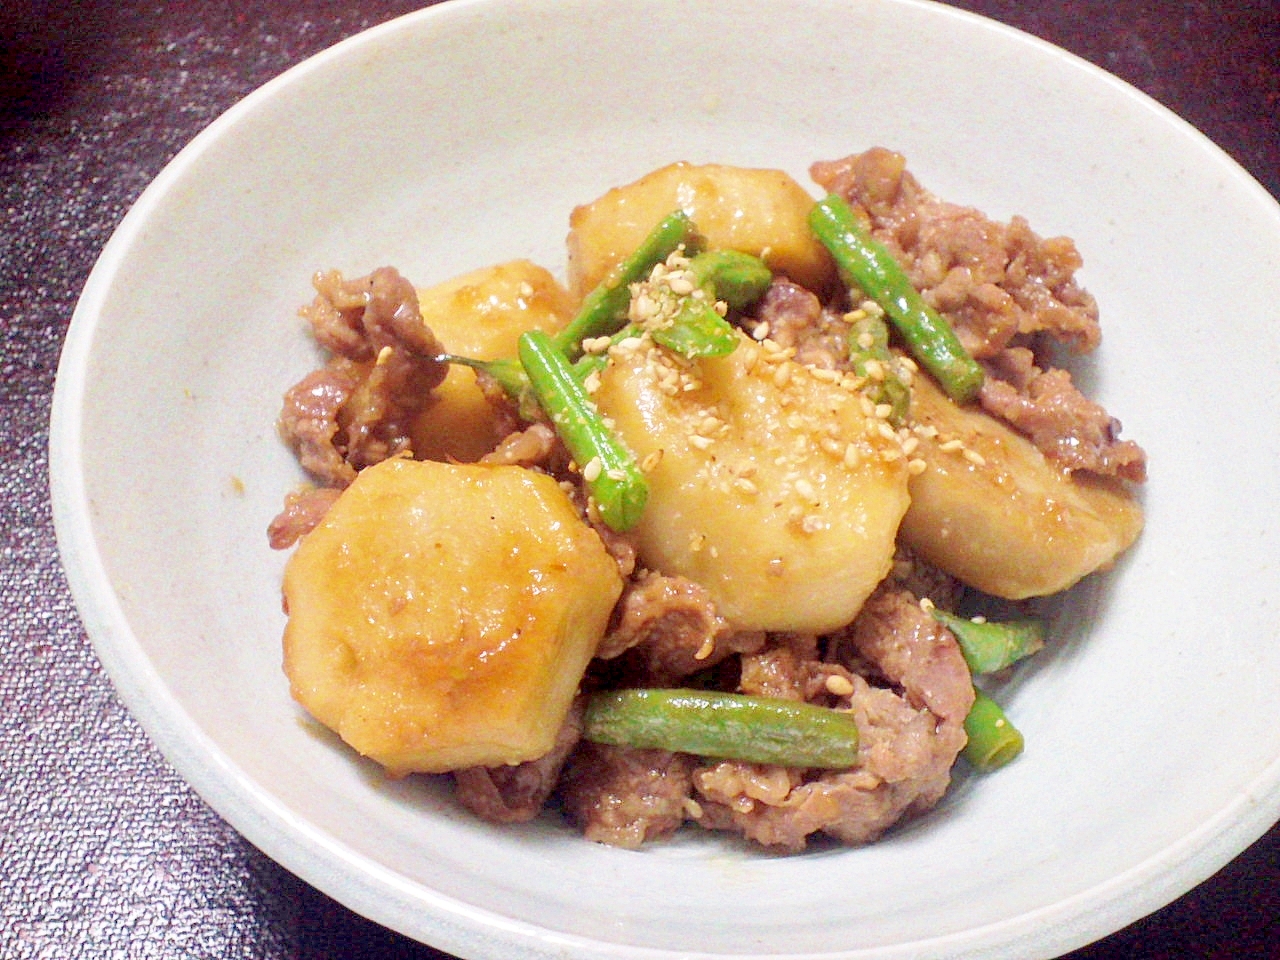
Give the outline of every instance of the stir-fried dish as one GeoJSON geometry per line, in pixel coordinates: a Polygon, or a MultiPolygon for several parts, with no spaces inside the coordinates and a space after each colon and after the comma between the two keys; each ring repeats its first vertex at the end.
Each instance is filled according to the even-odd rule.
{"type": "Polygon", "coordinates": [[[483,819],[510,824],[556,810],[593,840],[633,848],[690,824],[739,834],[776,851],[799,851],[817,837],[862,844],[941,799],[958,762],[991,771],[1019,755],[1023,736],[983,685],[1047,643],[1038,603],[1112,564],[1138,537],[1143,520],[1133,489],[1145,480],[1145,453],[1050,358],[1091,351],[1100,343],[1097,303],[1074,279],[1082,261],[1071,239],[1039,237],[1021,217],[1004,224],[928,193],[893,152],[880,148],[811,167],[820,200],[782,171],[674,163],[572,211],[566,284],[530,261],[504,262],[422,290],[390,267],[353,280],[332,271],[315,276],[316,299],[301,310],[328,359],[287,392],[279,425],[312,482],[290,494],[268,533],[274,548],[296,547],[286,566],[284,664],[294,697],[315,718],[392,775],[450,775],[458,801],[483,819]]]}

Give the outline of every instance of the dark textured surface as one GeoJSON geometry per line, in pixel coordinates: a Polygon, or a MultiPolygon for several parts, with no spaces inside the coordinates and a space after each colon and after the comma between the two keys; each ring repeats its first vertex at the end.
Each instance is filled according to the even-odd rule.
{"type": "MultiPolygon", "coordinates": [[[[427,958],[444,956],[360,919],[273,864],[222,822],[173,773],[116,699],[78,624],[56,556],[47,493],[47,419],[58,350],[78,294],[101,247],[133,199],[187,140],[245,93],[313,52],[422,3],[306,0],[143,2],[11,0],[0,5],[0,271],[0,604],[0,958],[306,958],[427,958]]],[[[1005,21],[1070,49],[1140,87],[1199,127],[1280,197],[1280,6],[1272,0],[1241,2],[979,0],[956,5],[1005,21]]],[[[1274,830],[1199,889],[1141,922],[1071,956],[1075,960],[1183,957],[1268,958],[1280,955],[1280,829],[1274,830]]]]}

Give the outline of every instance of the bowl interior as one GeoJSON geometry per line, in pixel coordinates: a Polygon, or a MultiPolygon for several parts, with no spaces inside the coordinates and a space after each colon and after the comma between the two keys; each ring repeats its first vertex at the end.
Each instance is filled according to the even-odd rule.
{"type": "Polygon", "coordinates": [[[1107,933],[1188,889],[1264,830],[1280,812],[1280,645],[1274,643],[1275,513],[1252,509],[1274,493],[1280,441],[1255,425],[1279,421],[1280,211],[1263,190],[1206,140],[1134,91],[1048,45],[952,9],[914,1],[727,0],[677,7],[631,0],[458,0],[370,31],[304,64],[238,105],[193,143],[142,197],[102,256],[77,311],[59,374],[53,432],[54,499],[60,543],[87,627],[122,696],[183,775],[247,837],[309,881],[376,920],[465,956],[813,955],[874,956],[1048,956],[1107,933]],[[1151,454],[1147,532],[1119,568],[1074,592],[1063,609],[1064,636],[1005,692],[1029,746],[1022,760],[995,777],[961,780],[939,810],[872,847],[774,858],[716,838],[688,836],[635,853],[592,846],[550,817],[522,829],[482,825],[453,807],[442,783],[421,777],[391,783],[304,717],[291,701],[279,664],[281,555],[266,548],[265,526],[300,473],[273,430],[281,392],[317,360],[295,308],[310,298],[309,275],[332,266],[354,275],[391,263],[421,286],[499,260],[528,257],[562,274],[568,214],[573,206],[673,159],[785,168],[807,184],[807,165],[881,144],[901,151],[927,188],[1001,218],[1024,213],[1038,233],[1074,236],[1087,262],[1081,278],[1101,302],[1105,345],[1076,374],[1151,454]]]}

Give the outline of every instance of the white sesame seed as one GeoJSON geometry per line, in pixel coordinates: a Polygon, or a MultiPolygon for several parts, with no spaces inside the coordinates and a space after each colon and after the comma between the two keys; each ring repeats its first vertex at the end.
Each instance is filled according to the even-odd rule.
{"type": "Polygon", "coordinates": [[[601,475],[603,468],[602,462],[598,456],[592,458],[582,469],[582,477],[588,482],[594,482],[601,475]]]}
{"type": "Polygon", "coordinates": [[[837,696],[847,696],[853,693],[855,688],[849,679],[839,674],[830,674],[825,678],[824,685],[828,692],[837,696]]]}

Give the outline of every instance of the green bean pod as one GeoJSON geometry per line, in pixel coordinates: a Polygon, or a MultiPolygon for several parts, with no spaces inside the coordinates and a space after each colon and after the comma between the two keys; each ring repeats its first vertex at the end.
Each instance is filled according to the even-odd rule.
{"type": "Polygon", "coordinates": [[[715,249],[701,252],[691,258],[688,269],[693,275],[695,285],[708,290],[715,298],[726,302],[731,309],[741,311],[755,303],[765,292],[772,280],[772,272],[764,262],[757,257],[733,249],[715,249]]]}
{"type": "Polygon", "coordinates": [[[551,339],[555,347],[572,361],[582,354],[582,340],[613,334],[626,322],[630,300],[630,285],[646,279],[655,265],[664,261],[682,245],[691,245],[698,237],[690,217],[681,210],[676,210],[660,221],[635,251],[614,267],[603,281],[587,295],[573,319],[551,339]]]}
{"type": "Polygon", "coordinates": [[[651,331],[654,342],[687,358],[712,357],[721,357],[733,352],[740,342],[736,329],[718,313],[710,300],[690,296],[683,299],[672,323],[665,327],[657,327],[651,331]]]}
{"type": "Polygon", "coordinates": [[[989,772],[1007,765],[1023,752],[1024,737],[1014,726],[997,703],[981,691],[975,688],[975,701],[964,722],[968,741],[962,752],[966,760],[979,772],[989,772]]]}
{"type": "Polygon", "coordinates": [[[935,620],[949,629],[956,638],[962,654],[972,673],[987,674],[1003,669],[1043,648],[1048,630],[1043,621],[1032,619],[1001,621],[976,621],[932,607],[931,612],[935,620]]]}
{"type": "Polygon", "coordinates": [[[688,753],[706,757],[782,766],[845,769],[858,764],[858,730],[852,715],[802,702],[729,693],[687,689],[628,689],[595,693],[589,700],[584,723],[584,738],[595,742],[688,753]]]}
{"type": "Polygon", "coordinates": [[[528,377],[534,395],[572,457],[582,470],[583,479],[595,502],[601,520],[614,531],[625,532],[638,522],[648,498],[648,485],[632,454],[608,426],[588,395],[570,363],[543,331],[532,330],[521,334],[518,343],[520,361],[528,377]]]}
{"type": "Polygon", "coordinates": [[[882,307],[907,344],[912,356],[934,376],[947,394],[958,403],[968,402],[975,397],[984,380],[984,371],[966,350],[947,321],[925,302],[889,251],[868,233],[846,201],[834,193],[817,202],[809,217],[810,227],[831,253],[842,275],[856,285],[882,307]]]}
{"type": "Polygon", "coordinates": [[[902,377],[900,370],[901,360],[889,349],[887,325],[880,316],[864,316],[853,322],[847,338],[850,360],[855,374],[867,380],[866,393],[878,404],[888,404],[890,408],[889,421],[896,425],[901,424],[909,413],[911,393],[909,387],[902,377]],[[879,377],[872,377],[873,363],[879,365],[879,377]]]}

